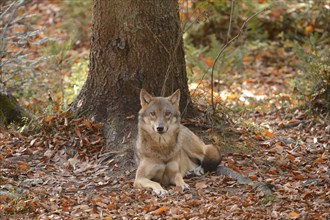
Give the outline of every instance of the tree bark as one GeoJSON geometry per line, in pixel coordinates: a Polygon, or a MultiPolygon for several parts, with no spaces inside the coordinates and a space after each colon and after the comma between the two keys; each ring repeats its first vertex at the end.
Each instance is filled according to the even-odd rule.
{"type": "Polygon", "coordinates": [[[26,123],[29,118],[29,116],[19,104],[16,100],[15,97],[6,91],[0,91],[0,126],[6,126],[10,124],[10,123],[23,124],[25,119],[26,123]]]}
{"type": "Polygon", "coordinates": [[[127,120],[127,116],[136,115],[140,109],[139,96],[140,89],[144,88],[154,96],[167,96],[180,87],[181,93],[181,110],[188,115],[196,114],[196,110],[192,105],[188,89],[181,29],[179,18],[178,4],[177,0],[145,0],[141,1],[121,0],[106,1],[102,0],[94,0],[93,7],[93,25],[90,58],[90,70],[89,75],[79,95],[71,105],[71,109],[90,117],[94,116],[96,120],[106,122],[105,130],[109,147],[114,150],[118,150],[120,142],[124,142],[129,134],[134,134],[136,129],[136,120],[127,120]]]}

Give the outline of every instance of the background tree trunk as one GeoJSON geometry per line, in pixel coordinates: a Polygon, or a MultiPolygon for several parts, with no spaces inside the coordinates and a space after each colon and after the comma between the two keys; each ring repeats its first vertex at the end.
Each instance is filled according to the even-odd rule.
{"type": "Polygon", "coordinates": [[[178,0],[147,0],[141,1],[119,0],[106,1],[102,0],[94,0],[93,11],[93,28],[90,58],[90,72],[81,92],[73,103],[71,108],[79,113],[90,117],[95,116],[97,121],[107,121],[105,129],[108,146],[117,151],[122,142],[125,143],[127,139],[136,129],[137,120],[128,120],[127,117],[132,115],[136,116],[140,108],[139,95],[140,89],[144,88],[154,96],[169,95],[179,87],[181,91],[181,112],[186,107],[188,116],[197,112],[191,103],[188,89],[181,29],[179,18],[178,0]]]}
{"type": "Polygon", "coordinates": [[[9,92],[0,90],[0,127],[9,125],[11,123],[23,124],[25,119],[26,123],[29,118],[27,112],[21,107],[17,101],[14,96],[12,96],[9,92]]]}

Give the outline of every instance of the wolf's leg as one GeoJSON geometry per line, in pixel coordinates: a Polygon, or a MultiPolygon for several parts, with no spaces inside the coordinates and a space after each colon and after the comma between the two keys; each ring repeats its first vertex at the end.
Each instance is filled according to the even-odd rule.
{"type": "Polygon", "coordinates": [[[165,167],[164,165],[155,163],[154,161],[148,160],[142,160],[138,167],[137,171],[136,172],[136,177],[134,183],[134,187],[140,188],[144,187],[145,188],[152,188],[153,191],[158,195],[162,195],[167,194],[167,191],[164,189],[162,187],[158,182],[152,181],[152,179],[159,179],[159,175],[160,177],[164,173],[165,167]]]}
{"type": "Polygon", "coordinates": [[[170,183],[177,186],[178,187],[182,188],[183,190],[185,189],[189,189],[189,185],[185,183],[183,179],[183,175],[181,173],[179,169],[179,166],[178,161],[174,160],[176,161],[171,161],[171,162],[167,164],[165,174],[169,177],[170,181],[170,183]]]}
{"type": "Polygon", "coordinates": [[[181,190],[188,189],[190,188],[188,184],[184,182],[182,174],[179,172],[175,175],[175,184],[178,188],[179,187],[183,189],[181,190]]]}

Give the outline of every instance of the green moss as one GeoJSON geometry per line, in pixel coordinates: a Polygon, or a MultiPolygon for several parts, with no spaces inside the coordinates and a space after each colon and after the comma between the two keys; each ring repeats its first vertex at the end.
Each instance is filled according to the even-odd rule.
{"type": "Polygon", "coordinates": [[[14,105],[9,99],[9,98],[4,95],[0,94],[0,122],[1,124],[5,124],[7,125],[9,121],[10,123],[11,117],[11,112],[15,111],[14,110],[14,105]]]}
{"type": "Polygon", "coordinates": [[[261,201],[261,204],[265,204],[264,205],[269,203],[270,202],[275,201],[276,200],[276,196],[274,195],[267,195],[263,197],[261,201]]]}

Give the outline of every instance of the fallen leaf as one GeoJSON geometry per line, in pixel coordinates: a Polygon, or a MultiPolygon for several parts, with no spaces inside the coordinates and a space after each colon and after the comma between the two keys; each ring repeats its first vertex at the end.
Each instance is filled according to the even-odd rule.
{"type": "Polygon", "coordinates": [[[103,124],[93,124],[94,128],[96,128],[98,130],[102,128],[103,126],[103,124]]]}
{"type": "Polygon", "coordinates": [[[199,206],[202,202],[201,200],[194,199],[190,200],[189,200],[184,204],[190,207],[195,207],[199,206]]]}
{"type": "Polygon", "coordinates": [[[255,175],[249,175],[248,177],[252,180],[254,181],[258,179],[259,178],[255,175]]]}
{"type": "Polygon", "coordinates": [[[55,116],[46,116],[44,120],[46,121],[44,122],[49,122],[55,118],[55,116]]]}
{"type": "Polygon", "coordinates": [[[297,217],[298,219],[300,215],[297,213],[293,211],[289,213],[288,216],[288,217],[296,219],[297,217]]]}
{"type": "Polygon", "coordinates": [[[84,126],[90,130],[94,130],[93,129],[91,122],[87,120],[83,121],[84,126]]]}
{"type": "Polygon", "coordinates": [[[204,189],[208,187],[209,186],[205,183],[207,182],[197,182],[195,185],[196,189],[204,189]]]}
{"type": "Polygon", "coordinates": [[[22,171],[23,172],[27,172],[25,171],[29,170],[30,167],[28,163],[22,161],[18,161],[16,166],[18,170],[22,171]]]}
{"type": "Polygon", "coordinates": [[[317,158],[317,159],[313,161],[316,163],[324,163],[325,161],[321,158],[317,158]]]}
{"type": "Polygon", "coordinates": [[[154,214],[158,215],[162,215],[163,214],[168,210],[170,209],[167,207],[162,207],[158,208],[158,209],[154,211],[154,214]]]}
{"type": "Polygon", "coordinates": [[[253,137],[254,139],[259,141],[263,141],[264,139],[262,136],[258,135],[254,135],[253,137]]]}
{"type": "Polygon", "coordinates": [[[75,126],[75,130],[74,128],[76,135],[80,138],[81,138],[81,134],[80,130],[78,126],[75,126]]]}
{"type": "Polygon", "coordinates": [[[37,139],[38,141],[38,138],[37,138],[33,139],[30,143],[30,146],[33,146],[37,139]]]}
{"type": "Polygon", "coordinates": [[[273,147],[270,151],[271,152],[272,152],[280,154],[283,152],[283,147],[278,145],[278,146],[273,147]]]}
{"type": "Polygon", "coordinates": [[[236,166],[233,162],[229,161],[228,162],[228,167],[234,170],[239,173],[242,173],[239,167],[236,166]]]}
{"type": "Polygon", "coordinates": [[[269,138],[275,138],[275,135],[271,132],[268,130],[264,130],[263,135],[269,138]]]}
{"type": "Polygon", "coordinates": [[[310,25],[305,27],[305,32],[304,30],[305,34],[306,35],[310,35],[314,30],[313,26],[310,25]]]}
{"type": "Polygon", "coordinates": [[[292,160],[296,158],[296,157],[290,154],[289,154],[286,156],[287,158],[292,160]]]}
{"type": "Polygon", "coordinates": [[[48,149],[44,154],[45,157],[50,158],[54,155],[55,151],[55,150],[48,149]]]}
{"type": "Polygon", "coordinates": [[[295,179],[298,180],[304,180],[305,178],[303,175],[299,174],[295,176],[295,179]]]}

